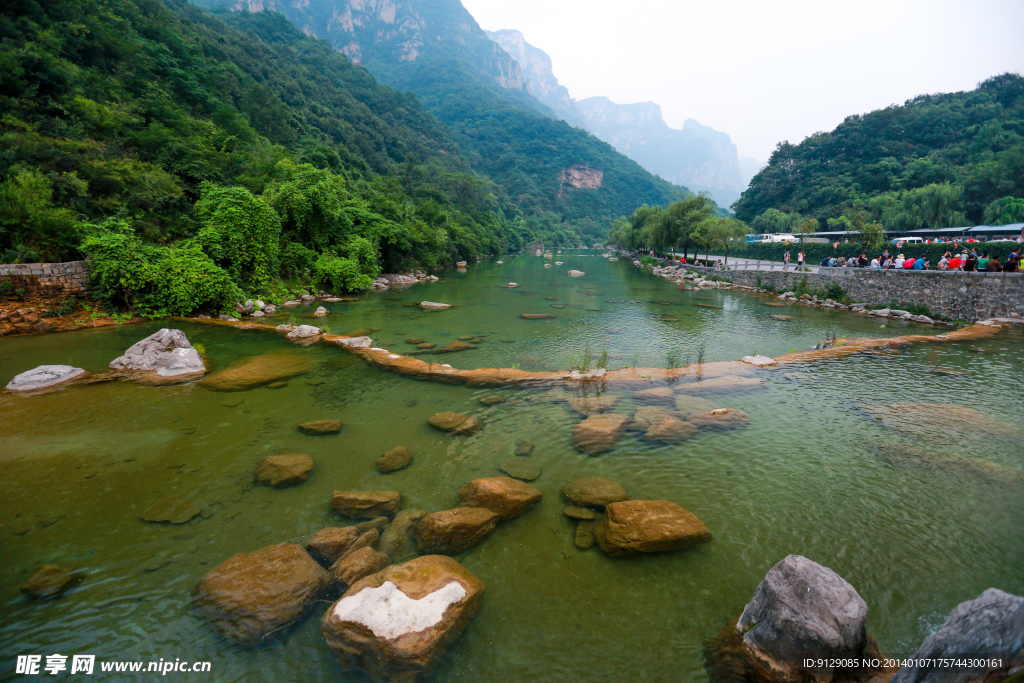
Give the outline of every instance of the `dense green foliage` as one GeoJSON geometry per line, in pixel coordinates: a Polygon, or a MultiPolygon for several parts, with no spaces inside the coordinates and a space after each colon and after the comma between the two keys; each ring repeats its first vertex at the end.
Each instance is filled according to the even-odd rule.
{"type": "Polygon", "coordinates": [[[702,193],[671,203],[666,208],[642,206],[630,217],[617,220],[608,237],[608,243],[628,250],[647,249],[662,253],[679,248],[686,254],[691,246],[698,246],[710,249],[721,247],[727,249],[731,245],[729,241],[745,234],[750,229],[738,220],[719,217],[714,204],[709,195],[702,193]]]}
{"type": "Polygon", "coordinates": [[[783,226],[792,231],[807,218],[816,218],[822,226],[846,218],[853,224],[857,213],[866,212],[865,222],[880,222],[886,230],[953,227],[984,222],[1003,224],[1024,220],[1024,121],[1024,78],[1013,73],[990,78],[973,91],[934,95],[922,95],[902,105],[848,118],[832,132],[815,134],[797,145],[781,142],[767,165],[754,179],[735,205],[736,216],[760,230],[758,219],[771,209],[792,216],[783,226]]]}
{"type": "Polygon", "coordinates": [[[439,266],[539,240],[560,246],[579,243],[580,235],[561,217],[520,211],[499,186],[476,173],[448,131],[411,96],[384,86],[324,43],[305,36],[281,16],[268,13],[215,15],[179,0],[11,0],[0,11],[0,262],[73,259],[86,255],[98,260],[96,283],[107,300],[155,314],[225,307],[244,290],[252,294],[283,293],[279,278],[337,289],[365,289],[380,271],[439,266]]]}

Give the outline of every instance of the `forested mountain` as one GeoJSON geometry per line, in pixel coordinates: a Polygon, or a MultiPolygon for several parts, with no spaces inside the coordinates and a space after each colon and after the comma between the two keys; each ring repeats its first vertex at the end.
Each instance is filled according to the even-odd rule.
{"type": "Polygon", "coordinates": [[[205,4],[239,10],[273,10],[281,12],[308,34],[318,36],[358,61],[386,84],[415,93],[426,108],[450,128],[454,139],[466,153],[473,168],[496,182],[521,209],[528,220],[541,225],[560,224],[579,231],[588,241],[603,239],[613,219],[645,203],[663,205],[685,192],[654,176],[604,142],[555,118],[555,114],[528,93],[518,63],[487,36],[458,0],[312,0],[296,3],[274,0],[200,0],[205,4]]]}
{"type": "Polygon", "coordinates": [[[762,222],[765,230],[775,225],[796,229],[809,216],[823,226],[856,227],[866,221],[879,221],[885,229],[936,228],[986,222],[1000,224],[1024,220],[1024,77],[1008,73],[988,80],[972,91],[919,96],[901,105],[848,118],[833,131],[815,134],[798,144],[780,143],[767,166],[756,175],[734,207],[738,218],[751,222],[771,211],[772,220],[762,222]]]}
{"type": "MultiPolygon", "coordinates": [[[[0,262],[92,258],[97,295],[110,304],[157,316],[226,308],[246,293],[278,300],[289,287],[318,286],[336,291],[365,289],[380,270],[442,265],[474,255],[518,248],[530,240],[576,245],[581,237],[559,222],[526,217],[502,188],[477,174],[446,126],[426,111],[414,96],[385,87],[323,42],[307,37],[281,16],[270,13],[215,15],[180,0],[11,0],[0,9],[0,262]]],[[[565,184],[580,180],[570,172],[565,184]]]]}

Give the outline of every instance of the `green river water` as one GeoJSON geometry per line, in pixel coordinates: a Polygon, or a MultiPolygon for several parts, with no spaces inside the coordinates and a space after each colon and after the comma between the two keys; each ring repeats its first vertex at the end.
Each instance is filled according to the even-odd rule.
{"type": "MultiPolygon", "coordinates": [[[[761,371],[767,390],[713,398],[750,414],[748,429],[699,435],[680,445],[657,445],[629,432],[613,451],[592,458],[573,449],[570,431],[581,418],[538,388],[481,389],[419,381],[376,369],[341,349],[324,345],[293,347],[280,335],[198,324],[157,322],[61,334],[0,339],[0,384],[39,364],[71,364],[99,373],[128,346],[163,326],[178,327],[205,349],[213,371],[247,356],[268,353],[305,354],[315,369],[281,388],[217,394],[196,383],[154,388],[124,381],[74,387],[37,397],[0,395],[0,679],[13,681],[16,654],[95,654],[99,660],[210,660],[213,674],[188,674],[187,678],[222,681],[365,680],[337,666],[318,629],[323,607],[282,637],[256,649],[229,645],[192,611],[190,592],[198,578],[229,556],[284,541],[301,543],[321,527],[348,523],[329,509],[333,489],[398,489],[404,506],[437,511],[455,506],[458,486],[474,478],[498,475],[497,464],[511,456],[516,438],[534,442],[542,502],[457,559],[487,584],[483,607],[428,680],[705,681],[702,645],[740,612],[769,568],[789,553],[801,554],[835,570],[857,589],[870,608],[868,628],[886,654],[911,653],[957,604],[991,587],[1024,594],[1024,335],[1010,330],[984,342],[922,345],[761,371]],[[685,551],[623,560],[576,548],[559,490],[571,480],[596,474],[613,477],[636,499],[670,499],[698,516],[714,534],[713,542],[685,551]],[[891,428],[872,419],[861,406],[898,400],[967,406],[1006,426],[981,432],[934,421],[891,428]],[[316,464],[308,481],[282,491],[253,485],[253,472],[263,456],[307,452],[316,464]],[[29,602],[17,590],[35,569],[49,562],[82,571],[86,581],[56,601],[29,602]],[[203,515],[181,526],[145,523],[138,516],[152,501],[167,496],[189,497],[204,507],[203,515]],[[472,437],[453,437],[430,429],[426,418],[445,410],[471,413],[485,425],[472,437]],[[373,465],[381,453],[402,444],[416,456],[410,468],[382,476],[373,465]],[[316,419],[342,419],[341,435],[311,438],[295,431],[296,423],[316,419]],[[498,392],[509,402],[484,408],[478,398],[498,392]]],[[[436,358],[460,368],[499,367],[555,371],[583,349],[608,353],[610,368],[721,360],[811,348],[829,334],[877,337],[943,329],[806,308],[766,306],[773,298],[730,291],[680,292],[677,286],[592,252],[556,256],[565,265],[543,268],[544,258],[516,255],[445,273],[441,281],[327,305],[332,333],[370,329],[376,345],[407,354],[412,336],[442,345],[465,335],[489,335],[479,348],[436,358]],[[423,299],[456,305],[432,314],[406,305],[423,299]],[[555,313],[555,321],[521,321],[519,313],[555,313]],[[570,267],[588,274],[570,279],[570,267]]],[[[312,307],[286,310],[268,322],[313,322],[312,307]]],[[[632,414],[635,385],[607,386],[625,397],[616,412],[632,414]]]]}

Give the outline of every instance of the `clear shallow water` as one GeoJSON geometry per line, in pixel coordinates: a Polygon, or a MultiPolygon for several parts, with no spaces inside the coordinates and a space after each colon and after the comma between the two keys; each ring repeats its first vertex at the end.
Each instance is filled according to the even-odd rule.
{"type": "MultiPolygon", "coordinates": [[[[767,390],[714,399],[751,415],[746,431],[700,434],[680,446],[657,446],[629,432],[614,451],[590,458],[572,449],[571,430],[580,418],[539,390],[484,390],[415,381],[373,369],[337,348],[293,348],[277,335],[182,323],[217,368],[248,355],[289,352],[309,357],[315,370],[282,388],[218,394],[195,384],[153,388],[127,383],[96,384],[33,398],[0,396],[0,534],[6,570],[0,577],[0,679],[12,678],[15,654],[96,654],[102,659],[211,659],[215,681],[363,680],[335,665],[319,634],[319,611],[281,639],[256,650],[229,646],[192,612],[189,592],[199,577],[229,555],[284,541],[302,542],[322,526],[347,523],[328,509],[332,489],[396,488],[407,506],[437,511],[455,505],[458,486],[473,478],[495,475],[518,437],[534,442],[543,502],[458,559],[488,584],[483,607],[430,680],[702,680],[702,644],[740,611],[767,570],[788,553],[799,553],[832,568],[854,585],[870,607],[869,629],[886,653],[910,653],[956,604],[992,587],[1024,593],[1024,451],[1019,431],[972,437],[938,422],[904,433],[874,421],[860,406],[881,402],[920,401],[965,405],[1009,426],[1024,424],[1024,337],[1013,331],[982,343],[921,346],[765,371],[767,390]],[[714,542],[685,552],[622,560],[575,548],[559,491],[568,480],[600,474],[618,479],[633,498],[670,499],[698,515],[714,533],[714,542]],[[317,464],[309,481],[283,491],[250,485],[256,465],[266,454],[307,452],[317,464]],[[29,604],[17,592],[33,569],[48,562],[86,571],[88,579],[58,601],[29,604]],[[171,495],[190,497],[203,505],[207,516],[180,526],[146,524],[137,517],[153,500],[171,495]],[[427,427],[426,418],[447,409],[479,416],[485,427],[471,438],[448,437],[427,427]],[[383,450],[407,445],[416,458],[408,469],[382,476],[373,465],[383,450]],[[295,423],[325,417],[344,421],[342,435],[314,438],[296,433],[295,423]],[[506,394],[510,402],[485,409],[477,400],[489,392],[506,394]]],[[[707,360],[811,347],[829,331],[879,336],[879,322],[820,311],[764,307],[762,297],[714,291],[722,309],[699,309],[686,325],[657,321],[661,306],[642,299],[694,296],[620,263],[579,256],[564,265],[589,272],[572,287],[606,276],[607,299],[630,299],[601,313],[629,320],[612,339],[642,364],[660,364],[652,345],[707,339],[707,360]],[[799,320],[777,326],[766,316],[780,311],[799,320]]],[[[563,346],[612,325],[599,314],[571,308],[551,324],[519,321],[518,312],[544,312],[543,296],[472,287],[500,266],[489,265],[432,285],[335,305],[331,331],[377,326],[376,340],[420,336],[439,343],[476,333],[536,342],[537,358],[558,368],[563,346]],[[401,304],[426,299],[459,304],[448,311],[428,315],[401,304]]],[[[131,344],[162,325],[154,324],[0,340],[0,382],[40,363],[72,363],[98,372],[131,344]]],[[[514,344],[486,341],[479,349],[443,357],[457,367],[500,365],[514,344]]],[[[522,255],[521,272],[493,274],[540,292],[555,275],[522,255]],[[541,286],[524,283],[536,271],[541,286]]],[[[635,388],[610,387],[625,396],[615,412],[633,414],[635,388]]]]}

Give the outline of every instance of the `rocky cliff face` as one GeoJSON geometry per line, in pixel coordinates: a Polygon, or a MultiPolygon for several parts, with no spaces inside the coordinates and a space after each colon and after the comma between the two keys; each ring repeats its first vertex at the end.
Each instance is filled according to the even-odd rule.
{"type": "Polygon", "coordinates": [[[462,59],[493,83],[507,90],[525,92],[525,84],[520,64],[488,38],[458,0],[433,0],[429,3],[418,0],[338,0],[331,2],[320,0],[199,0],[201,4],[227,6],[234,10],[260,11],[267,10],[283,14],[308,35],[324,39],[355,62],[363,64],[384,80],[400,87],[409,86],[392,78],[395,63],[411,64],[430,59],[462,59]]]}
{"type": "Polygon", "coordinates": [[[487,31],[487,35],[518,63],[528,92],[552,110],[557,116],[573,126],[586,129],[585,120],[565,86],[561,85],[553,72],[551,59],[545,52],[528,43],[520,31],[507,30],[487,31]]]}
{"type": "Polygon", "coordinates": [[[629,104],[618,104],[605,97],[595,97],[575,102],[590,131],[639,163],[648,170],[675,184],[684,185],[694,191],[709,191],[719,205],[727,207],[734,202],[745,187],[740,170],[737,150],[728,135],[690,119],[686,120],[682,130],[671,128],[664,122],[660,106],[652,102],[629,104]]]}

